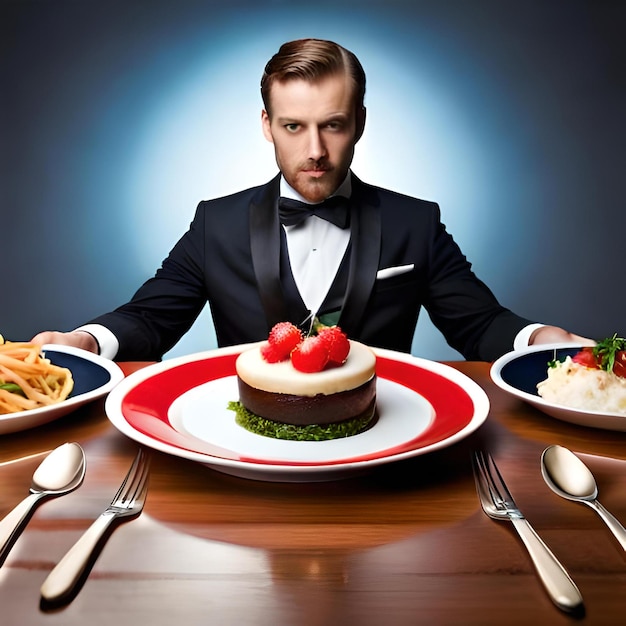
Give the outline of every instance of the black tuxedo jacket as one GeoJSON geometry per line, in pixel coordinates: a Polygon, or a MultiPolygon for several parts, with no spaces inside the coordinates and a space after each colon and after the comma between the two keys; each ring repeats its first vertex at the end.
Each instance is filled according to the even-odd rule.
{"type": "MultiPolygon", "coordinates": [[[[323,308],[338,315],[338,323],[349,336],[372,346],[409,352],[420,309],[423,305],[450,345],[469,360],[491,360],[512,349],[514,337],[529,321],[502,307],[491,292],[472,272],[471,267],[441,222],[438,205],[361,183],[353,174],[351,205],[351,241],[338,274],[323,308]]],[[[199,204],[189,230],[178,242],[155,275],[140,288],[129,303],[92,321],[107,326],[120,341],[119,360],[158,360],[187,331],[208,301],[220,346],[263,340],[276,322],[288,320],[301,325],[309,315],[299,295],[289,267],[283,231],[278,219],[279,176],[265,185],[199,204]]]]}

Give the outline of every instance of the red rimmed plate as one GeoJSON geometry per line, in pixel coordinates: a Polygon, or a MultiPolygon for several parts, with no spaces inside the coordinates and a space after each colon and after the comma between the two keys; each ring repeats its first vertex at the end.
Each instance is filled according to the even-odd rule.
{"type": "Polygon", "coordinates": [[[378,420],[372,428],[353,437],[321,442],[298,442],[277,440],[250,433],[236,424],[234,412],[228,409],[229,401],[238,399],[234,360],[247,345],[209,351],[158,363],[133,373],[113,389],[106,401],[106,414],[117,429],[138,442],[163,452],[205,464],[217,470],[249,478],[300,482],[332,479],[377,465],[428,453],[463,439],[479,427],[487,417],[490,402],[483,390],[468,377],[448,366],[400,353],[377,349],[377,398],[378,420]]]}

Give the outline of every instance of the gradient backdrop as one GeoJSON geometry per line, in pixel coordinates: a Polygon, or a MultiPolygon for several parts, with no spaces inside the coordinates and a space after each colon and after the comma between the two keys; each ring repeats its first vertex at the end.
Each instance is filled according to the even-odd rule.
{"type": "MultiPolygon", "coordinates": [[[[354,162],[355,172],[366,181],[441,203],[444,221],[478,272],[505,305],[526,316],[595,337],[626,332],[626,290],[623,285],[626,157],[626,1],[561,0],[319,0],[313,3],[296,0],[0,0],[0,263],[3,278],[0,293],[0,331],[9,339],[27,339],[43,328],[66,330],[127,300],[152,273],[189,224],[198,201],[266,182],[276,171],[272,148],[261,136],[259,81],[264,64],[283,41],[308,36],[335,39],[359,55],[368,75],[368,123],[354,162]]],[[[414,354],[435,359],[457,358],[423,314],[414,341],[414,354]]],[[[208,310],[169,356],[199,351],[216,346],[208,310]]]]}

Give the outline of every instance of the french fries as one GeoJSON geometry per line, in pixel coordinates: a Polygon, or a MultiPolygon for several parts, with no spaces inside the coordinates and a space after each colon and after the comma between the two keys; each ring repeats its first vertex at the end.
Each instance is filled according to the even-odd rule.
{"type": "Polygon", "coordinates": [[[5,342],[0,334],[0,414],[5,414],[47,406],[60,402],[66,399],[72,391],[74,383],[70,370],[54,365],[41,353],[40,346],[26,342],[5,342]]]}

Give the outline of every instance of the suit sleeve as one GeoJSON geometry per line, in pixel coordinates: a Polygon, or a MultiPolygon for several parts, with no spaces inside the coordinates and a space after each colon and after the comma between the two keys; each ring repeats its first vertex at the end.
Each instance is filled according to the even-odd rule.
{"type": "Polygon", "coordinates": [[[203,272],[204,256],[204,213],[198,209],[190,228],[176,244],[153,277],[143,284],[129,302],[106,314],[100,316],[90,322],[103,325],[116,335],[120,345],[116,360],[159,360],[189,329],[202,310],[207,301],[206,289],[203,272]]]}
{"type": "Polygon", "coordinates": [[[430,251],[427,297],[424,304],[434,324],[443,334],[450,345],[469,360],[491,361],[512,349],[515,335],[531,321],[519,316],[501,305],[492,292],[474,273],[470,264],[440,220],[439,209],[434,212],[432,227],[433,236],[430,251]]]}

